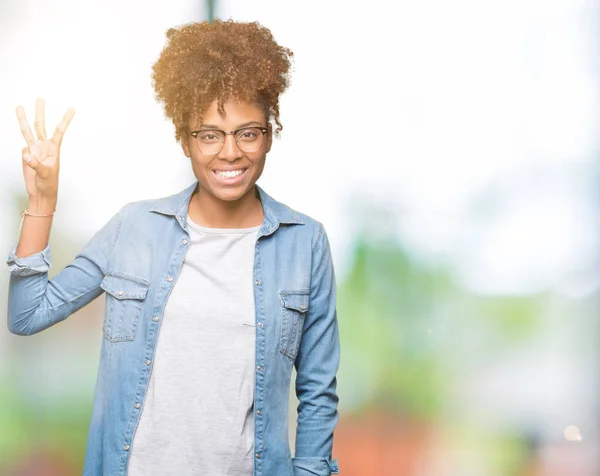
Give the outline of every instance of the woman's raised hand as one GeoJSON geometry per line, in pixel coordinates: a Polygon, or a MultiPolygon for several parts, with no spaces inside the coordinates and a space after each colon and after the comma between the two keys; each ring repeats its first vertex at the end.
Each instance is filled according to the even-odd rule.
{"type": "Polygon", "coordinates": [[[16,110],[21,132],[28,146],[23,149],[22,156],[23,172],[27,190],[30,200],[41,201],[56,202],[58,190],[58,180],[60,160],[60,148],[64,134],[72,119],[75,112],[72,108],[68,109],[63,118],[55,130],[51,139],[47,138],[46,134],[44,112],[44,100],[39,98],[36,102],[35,124],[36,137],[34,137],[26,118],[25,111],[22,106],[18,106],[16,110]]]}

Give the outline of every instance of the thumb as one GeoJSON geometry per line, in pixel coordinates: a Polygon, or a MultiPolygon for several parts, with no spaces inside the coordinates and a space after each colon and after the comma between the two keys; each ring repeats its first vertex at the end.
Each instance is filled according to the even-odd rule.
{"type": "Polygon", "coordinates": [[[26,165],[32,169],[37,172],[40,172],[44,165],[30,153],[24,150],[23,155],[23,161],[25,165],[26,165]]]}

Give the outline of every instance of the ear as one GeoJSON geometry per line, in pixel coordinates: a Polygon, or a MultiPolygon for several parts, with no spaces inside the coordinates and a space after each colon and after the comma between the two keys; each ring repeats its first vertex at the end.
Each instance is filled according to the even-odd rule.
{"type": "Polygon", "coordinates": [[[184,153],[186,157],[191,158],[190,145],[190,137],[192,136],[186,135],[185,135],[181,137],[181,145],[184,153]]]}
{"type": "Polygon", "coordinates": [[[270,152],[271,146],[272,146],[273,136],[272,124],[269,121],[267,124],[268,132],[266,133],[267,137],[266,153],[270,152]]]}

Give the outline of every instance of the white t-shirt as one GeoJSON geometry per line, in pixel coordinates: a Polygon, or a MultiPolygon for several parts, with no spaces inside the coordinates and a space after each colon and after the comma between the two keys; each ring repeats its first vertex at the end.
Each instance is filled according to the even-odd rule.
{"type": "Polygon", "coordinates": [[[252,476],[254,467],[255,312],[252,280],[255,244],[259,227],[239,229],[222,229],[202,227],[192,222],[188,215],[191,243],[177,281],[168,300],[161,325],[148,390],[131,447],[128,476],[221,475],[252,476]]]}

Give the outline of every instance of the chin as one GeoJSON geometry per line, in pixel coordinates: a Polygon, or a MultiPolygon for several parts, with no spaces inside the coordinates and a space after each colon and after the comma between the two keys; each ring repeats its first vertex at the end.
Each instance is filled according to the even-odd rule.
{"type": "Polygon", "coordinates": [[[246,195],[249,191],[247,187],[241,187],[236,189],[226,190],[222,190],[218,189],[216,190],[212,189],[211,191],[213,195],[217,198],[223,201],[233,202],[240,199],[246,195]]]}

